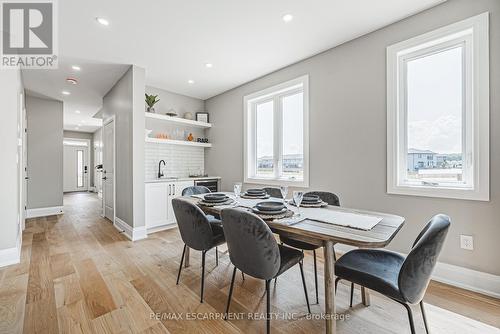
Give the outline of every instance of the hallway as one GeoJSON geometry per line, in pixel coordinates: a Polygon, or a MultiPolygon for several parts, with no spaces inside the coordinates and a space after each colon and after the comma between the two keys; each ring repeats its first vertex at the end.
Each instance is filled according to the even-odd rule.
{"type": "MultiPolygon", "coordinates": [[[[176,229],[152,234],[147,239],[132,243],[117,231],[108,220],[101,218],[100,201],[94,193],[72,193],[64,196],[65,215],[28,220],[23,239],[21,264],[0,269],[0,333],[223,333],[264,331],[264,322],[245,317],[227,322],[219,319],[224,309],[232,267],[226,254],[220,257],[220,265],[216,268],[213,252],[208,253],[205,304],[199,304],[200,258],[199,252],[192,252],[191,267],[183,270],[180,286],[175,285],[182,244],[176,229]],[[205,318],[201,321],[187,320],[188,312],[205,318]]],[[[497,300],[432,282],[426,297],[428,316],[434,333],[454,332],[469,333],[497,333],[500,305],[497,300]],[[442,309],[447,304],[450,311],[442,309]]],[[[404,308],[373,293],[371,307],[365,308],[360,303],[359,289],[355,293],[353,309],[348,308],[348,287],[341,284],[338,293],[338,311],[346,320],[337,322],[340,333],[365,333],[368,325],[378,333],[402,333],[408,330],[404,308]]],[[[302,295],[295,293],[300,277],[294,269],[280,279],[272,292],[273,311],[286,316],[290,313],[296,317],[292,320],[278,317],[273,323],[273,333],[321,332],[325,323],[321,320],[307,320],[302,295]]],[[[234,293],[233,312],[245,314],[259,312],[264,308],[262,282],[248,277],[244,282],[238,277],[234,293]]],[[[311,257],[306,257],[305,264],[309,293],[313,297],[314,291],[311,257]]],[[[319,305],[312,305],[312,314],[320,316],[323,296],[321,292],[319,305]]],[[[423,331],[423,325],[417,321],[419,333],[423,331]]],[[[318,263],[322,274],[322,258],[318,263]]]]}

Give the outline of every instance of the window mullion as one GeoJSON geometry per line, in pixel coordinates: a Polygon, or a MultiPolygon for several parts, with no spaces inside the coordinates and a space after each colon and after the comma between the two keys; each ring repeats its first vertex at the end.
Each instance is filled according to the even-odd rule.
{"type": "Polygon", "coordinates": [[[283,167],[282,154],[282,135],[283,131],[282,112],[282,105],[280,95],[276,95],[273,100],[274,106],[273,110],[274,114],[274,162],[275,166],[274,171],[274,176],[276,179],[281,178],[282,174],[283,167]]]}

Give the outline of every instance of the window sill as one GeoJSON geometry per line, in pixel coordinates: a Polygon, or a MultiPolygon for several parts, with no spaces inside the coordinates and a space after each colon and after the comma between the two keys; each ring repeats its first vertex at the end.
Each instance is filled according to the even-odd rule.
{"type": "Polygon", "coordinates": [[[397,186],[388,186],[387,194],[417,196],[438,198],[459,199],[466,200],[489,201],[489,192],[471,188],[447,188],[435,186],[422,186],[401,185],[397,186]]]}
{"type": "Polygon", "coordinates": [[[308,188],[310,183],[306,180],[300,180],[294,181],[287,179],[264,178],[259,178],[253,177],[251,178],[245,178],[244,183],[254,184],[265,185],[273,185],[277,186],[284,185],[292,187],[304,188],[308,188]]]}

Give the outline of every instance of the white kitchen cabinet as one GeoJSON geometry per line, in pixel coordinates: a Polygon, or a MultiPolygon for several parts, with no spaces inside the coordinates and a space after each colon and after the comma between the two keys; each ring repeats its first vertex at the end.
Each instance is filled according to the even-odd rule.
{"type": "Polygon", "coordinates": [[[146,227],[149,233],[154,232],[171,227],[172,225],[176,223],[172,205],[172,199],[178,197],[182,196],[182,190],[190,186],[194,185],[194,181],[181,181],[177,182],[161,182],[145,183],[145,209],[146,227]]]}

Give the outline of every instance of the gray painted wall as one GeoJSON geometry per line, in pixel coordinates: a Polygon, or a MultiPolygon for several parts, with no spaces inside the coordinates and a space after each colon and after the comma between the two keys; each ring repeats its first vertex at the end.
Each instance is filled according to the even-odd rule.
{"type": "Polygon", "coordinates": [[[116,201],[115,206],[116,216],[131,226],[135,227],[144,226],[144,127],[144,117],[145,70],[132,65],[129,70],[117,82],[103,98],[103,120],[115,115],[116,161],[115,179],[116,185],[116,201]]]}
{"type": "Polygon", "coordinates": [[[94,186],[94,175],[93,171],[95,166],[94,163],[94,138],[93,133],[80,132],[76,131],[66,131],[66,129],[63,133],[64,138],[86,139],[90,140],[89,153],[89,169],[88,171],[90,178],[89,186],[92,187],[94,186]]]}
{"type": "Polygon", "coordinates": [[[155,112],[157,113],[164,114],[171,109],[174,109],[180,117],[183,117],[185,112],[191,112],[195,118],[196,112],[203,111],[205,110],[205,104],[203,100],[171,92],[161,89],[149,86],[146,86],[146,93],[154,95],[157,95],[160,100],[155,106],[155,112]]]}
{"type": "Polygon", "coordinates": [[[17,131],[19,106],[20,100],[19,94],[23,91],[21,76],[19,70],[0,70],[0,151],[2,154],[2,161],[0,164],[0,182],[2,189],[0,192],[0,250],[11,248],[15,247],[20,231],[20,226],[18,222],[19,194],[18,167],[16,161],[18,149],[18,136],[17,131]]]}
{"type": "Polygon", "coordinates": [[[59,101],[39,98],[27,95],[26,98],[27,120],[27,130],[28,174],[29,178],[28,182],[27,203],[28,209],[63,206],[63,103],[59,101]]]}
{"type": "Polygon", "coordinates": [[[213,124],[209,134],[214,146],[206,151],[206,167],[209,174],[222,176],[222,189],[232,190],[232,183],[243,181],[243,96],[262,89],[305,74],[310,75],[310,189],[329,190],[338,193],[344,206],[390,212],[405,216],[408,222],[388,248],[407,253],[414,239],[432,215],[442,212],[450,215],[454,222],[439,261],[500,275],[500,262],[497,258],[500,251],[500,220],[500,101],[500,35],[500,2],[496,0],[451,0],[443,4],[372,33],[285,68],[205,101],[213,124]],[[390,195],[386,194],[386,47],[392,44],[486,11],[490,12],[491,151],[490,202],[484,202],[390,195]],[[471,252],[459,248],[459,234],[469,234],[474,236],[475,250],[471,252]]]}

